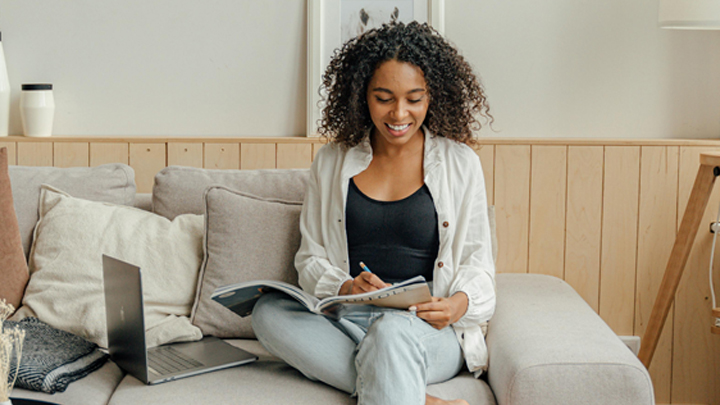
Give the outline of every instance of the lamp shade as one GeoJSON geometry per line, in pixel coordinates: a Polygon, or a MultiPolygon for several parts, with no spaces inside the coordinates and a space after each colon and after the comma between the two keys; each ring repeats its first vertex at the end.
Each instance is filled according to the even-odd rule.
{"type": "Polygon", "coordinates": [[[720,30],[720,0],[660,0],[659,11],[659,25],[663,28],[673,29],[720,30]]]}

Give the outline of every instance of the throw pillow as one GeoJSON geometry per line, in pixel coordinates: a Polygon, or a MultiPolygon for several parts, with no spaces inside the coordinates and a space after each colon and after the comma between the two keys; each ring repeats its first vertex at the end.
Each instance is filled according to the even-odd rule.
{"type": "Polygon", "coordinates": [[[152,213],[135,208],[75,198],[44,184],[41,189],[39,220],[35,231],[29,266],[31,276],[21,307],[12,319],[16,321],[32,315],[55,328],[76,334],[103,347],[107,347],[106,321],[102,269],[102,253],[136,265],[142,268],[145,309],[146,343],[151,346],[177,341],[197,340],[203,338],[200,330],[192,325],[188,318],[195,294],[198,272],[202,257],[203,217],[198,215],[182,215],[172,221],[152,213]]]}
{"type": "Polygon", "coordinates": [[[131,205],[134,200],[136,191],[133,168],[124,164],[108,164],[90,168],[86,167],[65,168],[10,166],[9,175],[11,180],[15,211],[17,215],[24,252],[27,259],[31,247],[33,230],[38,220],[38,206],[41,184],[47,184],[65,191],[75,197],[95,201],[107,202],[116,204],[131,205]]]}
{"type": "Polygon", "coordinates": [[[27,265],[22,245],[22,241],[14,208],[10,179],[8,175],[8,157],[7,148],[0,148],[0,281],[0,299],[4,299],[16,308],[20,306],[23,294],[29,277],[27,265]]]}
{"type": "Polygon", "coordinates": [[[190,213],[195,214],[203,214],[205,206],[203,196],[206,189],[210,186],[224,186],[236,190],[265,198],[273,198],[286,201],[303,201],[306,185],[309,174],[309,169],[274,169],[252,170],[215,170],[194,168],[178,166],[171,166],[161,170],[156,176],[152,195],[154,212],[172,220],[177,215],[190,213]]]}
{"type": "Polygon", "coordinates": [[[198,284],[197,295],[191,318],[194,325],[200,327],[204,334],[225,338],[254,338],[250,318],[241,318],[210,298],[217,287],[233,283],[262,279],[279,280],[297,285],[297,273],[294,267],[294,257],[300,245],[299,219],[302,203],[263,198],[217,186],[209,188],[205,194],[206,213],[205,218],[206,234],[204,244],[205,255],[198,284]]]}

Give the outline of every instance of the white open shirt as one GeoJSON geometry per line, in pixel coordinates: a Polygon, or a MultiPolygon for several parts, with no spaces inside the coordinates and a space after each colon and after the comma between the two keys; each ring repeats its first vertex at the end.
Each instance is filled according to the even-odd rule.
{"type": "MultiPolygon", "coordinates": [[[[476,153],[468,146],[443,137],[434,136],[423,126],[425,135],[424,154],[424,179],[433,199],[438,217],[439,237],[439,249],[433,273],[433,296],[449,297],[458,292],[468,295],[468,308],[463,317],[452,325],[462,347],[468,369],[477,376],[487,369],[488,355],[482,327],[493,315],[496,301],[494,284],[495,268],[493,261],[489,220],[487,213],[487,199],[481,163],[476,153]]],[[[347,238],[345,227],[345,209],[349,179],[364,171],[373,159],[369,137],[359,144],[347,150],[336,144],[328,144],[321,148],[313,162],[300,220],[301,244],[295,258],[295,265],[299,275],[299,284],[304,290],[321,298],[337,295],[342,284],[351,278],[349,272],[347,238]]]]}

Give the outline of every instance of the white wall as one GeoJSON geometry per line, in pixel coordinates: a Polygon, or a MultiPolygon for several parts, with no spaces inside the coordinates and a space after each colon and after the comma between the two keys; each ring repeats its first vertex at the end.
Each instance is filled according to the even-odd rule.
{"type": "MultiPolygon", "coordinates": [[[[297,136],[305,133],[306,17],[305,0],[62,0],[0,0],[0,25],[13,93],[10,133],[21,134],[18,105],[21,82],[52,82],[55,86],[56,110],[55,135],[240,136],[297,136]]],[[[657,26],[657,0],[512,0],[446,0],[446,33],[476,69],[486,86],[498,133],[483,129],[483,136],[528,137],[667,138],[720,138],[720,32],[688,32],[660,30],[657,26]]]]}
{"type": "Polygon", "coordinates": [[[305,1],[296,0],[0,0],[0,28],[15,100],[10,132],[16,134],[22,133],[18,107],[21,82],[53,82],[56,107],[54,135],[187,135],[200,136],[227,135],[272,136],[302,135],[305,131],[305,78],[306,20],[305,1]]]}
{"type": "Polygon", "coordinates": [[[497,120],[495,136],[627,138],[720,138],[720,31],[679,31],[659,29],[657,23],[658,0],[516,0],[510,1],[492,0],[466,1],[446,0],[446,34],[464,53],[482,77],[497,120]]]}

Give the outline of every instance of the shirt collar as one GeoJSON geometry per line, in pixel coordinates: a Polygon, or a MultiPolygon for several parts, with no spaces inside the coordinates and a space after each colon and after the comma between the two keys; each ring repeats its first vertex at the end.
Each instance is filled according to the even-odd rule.
{"type": "MultiPolygon", "coordinates": [[[[366,135],[360,143],[350,148],[347,153],[343,166],[342,173],[343,177],[348,179],[366,170],[372,160],[372,148],[370,140],[370,133],[372,127],[367,131],[366,135]]],[[[427,126],[422,127],[425,136],[424,149],[424,165],[425,177],[435,167],[440,163],[441,158],[439,153],[437,136],[431,133],[427,126]]]]}

